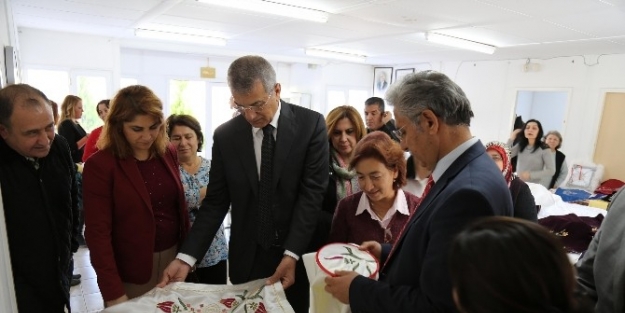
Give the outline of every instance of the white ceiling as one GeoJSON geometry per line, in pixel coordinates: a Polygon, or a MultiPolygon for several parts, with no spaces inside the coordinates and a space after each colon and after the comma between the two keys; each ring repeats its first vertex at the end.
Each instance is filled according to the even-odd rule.
{"type": "Polygon", "coordinates": [[[625,53],[625,0],[273,0],[281,2],[330,12],[329,21],[325,24],[214,6],[192,0],[9,0],[12,4],[13,12],[17,26],[22,27],[91,34],[119,38],[122,47],[165,50],[212,55],[239,55],[251,53],[304,62],[320,62],[319,58],[305,57],[304,48],[317,48],[350,52],[366,55],[368,65],[409,64],[438,61],[526,59],[579,55],[625,53]],[[199,46],[135,38],[133,28],[150,24],[196,28],[227,39],[228,43],[225,47],[199,46]],[[452,48],[427,42],[424,35],[428,30],[498,46],[497,51],[491,55],[452,48]]]}

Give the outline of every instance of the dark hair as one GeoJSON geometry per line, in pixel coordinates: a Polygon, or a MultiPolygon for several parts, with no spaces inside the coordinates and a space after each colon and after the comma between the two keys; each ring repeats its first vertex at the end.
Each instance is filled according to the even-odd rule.
{"type": "Polygon", "coordinates": [[[43,99],[46,104],[50,105],[50,102],[46,95],[38,89],[26,84],[13,84],[1,89],[0,90],[0,124],[10,129],[10,119],[12,115],[15,103],[19,98],[24,97],[23,105],[34,106],[42,105],[35,97],[39,97],[43,99]]]}
{"type": "Polygon", "coordinates": [[[57,124],[59,119],[59,115],[58,111],[59,111],[58,105],[55,101],[49,100],[50,104],[51,105],[53,114],[54,122],[55,126],[57,124]]]}
{"type": "Polygon", "coordinates": [[[393,105],[398,113],[408,118],[415,124],[419,124],[419,117],[423,111],[427,109],[431,111],[446,124],[452,126],[458,126],[463,125],[470,126],[470,120],[474,115],[471,109],[470,102],[460,87],[445,75],[441,73],[433,71],[424,71],[407,75],[403,79],[391,86],[385,95],[386,99],[393,105]]]}
{"type": "Polygon", "coordinates": [[[398,176],[393,184],[393,188],[396,190],[400,188],[406,184],[406,163],[403,151],[398,143],[391,139],[389,135],[381,131],[373,131],[364,137],[357,143],[354,149],[353,156],[348,167],[352,169],[362,160],[368,158],[372,158],[377,160],[383,164],[389,169],[398,171],[398,176]]]}
{"type": "Polygon", "coordinates": [[[453,288],[460,311],[474,313],[510,312],[514,313],[537,312],[587,312],[583,299],[575,294],[576,283],[575,272],[560,241],[544,227],[536,223],[510,217],[487,217],[474,222],[459,233],[453,242],[449,260],[453,288]]]}
{"type": "MultiPolygon", "coordinates": [[[[119,158],[127,158],[133,156],[133,150],[126,138],[123,132],[124,123],[131,121],[139,115],[147,115],[154,118],[162,124],[164,119],[162,110],[163,106],[161,100],[147,87],[139,85],[132,85],[119,90],[111,101],[110,110],[98,141],[97,146],[99,150],[109,149],[113,155],[119,158]]],[[[158,134],[150,148],[150,156],[163,155],[169,143],[165,131],[165,127],[161,124],[159,130],[158,134]]]]}
{"type": "Polygon", "coordinates": [[[372,98],[368,98],[365,102],[365,106],[375,105],[377,104],[381,113],[384,113],[385,111],[385,103],[383,99],[378,97],[370,97],[372,98]]]}
{"type": "Polygon", "coordinates": [[[167,124],[166,129],[167,134],[171,139],[171,134],[176,126],[184,126],[188,127],[193,130],[196,135],[198,139],[198,147],[197,152],[201,152],[204,141],[203,132],[202,134],[201,126],[197,119],[192,116],[188,115],[182,115],[172,114],[167,118],[166,123],[167,124]]]}
{"type": "Polygon", "coordinates": [[[545,143],[540,140],[543,138],[543,129],[542,125],[538,120],[534,119],[529,119],[531,120],[526,121],[522,129],[518,134],[517,137],[519,148],[519,152],[523,152],[525,148],[529,145],[529,141],[525,134],[525,129],[529,123],[536,123],[539,129],[534,146],[532,153],[539,149],[546,149],[549,147],[545,143]]]}
{"type": "Polygon", "coordinates": [[[96,106],[96,112],[99,116],[98,107],[101,105],[99,104],[103,104],[107,107],[105,108],[110,108],[110,101],[109,99],[106,99],[99,101],[96,106]]]}

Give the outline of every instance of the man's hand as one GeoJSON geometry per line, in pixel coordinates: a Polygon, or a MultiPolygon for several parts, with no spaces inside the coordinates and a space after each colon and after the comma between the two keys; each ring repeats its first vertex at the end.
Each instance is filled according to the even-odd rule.
{"type": "Polygon", "coordinates": [[[156,287],[162,288],[166,286],[167,284],[175,282],[184,282],[191,268],[191,266],[183,261],[179,259],[174,259],[168,266],[164,271],[161,281],[156,287]]]}
{"type": "Polygon", "coordinates": [[[355,277],[359,276],[359,274],[355,272],[351,271],[335,271],[335,277],[326,277],[325,280],[326,285],[324,290],[329,293],[334,297],[341,302],[345,304],[350,304],[349,295],[349,289],[351,284],[355,277]]]}
{"type": "Polygon", "coordinates": [[[373,255],[376,259],[380,260],[382,248],[381,249],[381,244],[375,241],[365,241],[359,246],[359,250],[366,251],[367,251],[373,255]]]}
{"type": "Polygon", "coordinates": [[[383,113],[383,121],[382,119],[383,124],[385,124],[389,122],[392,118],[392,113],[389,111],[387,111],[383,113]]]}
{"type": "Polygon", "coordinates": [[[105,306],[107,308],[115,305],[118,304],[128,301],[129,299],[127,295],[123,295],[123,296],[117,299],[109,301],[106,301],[105,306]]]}
{"type": "Polygon", "coordinates": [[[286,289],[295,283],[295,269],[297,261],[293,258],[285,255],[282,259],[275,272],[272,276],[267,279],[266,285],[272,285],[278,281],[281,281],[284,290],[286,289]]]}

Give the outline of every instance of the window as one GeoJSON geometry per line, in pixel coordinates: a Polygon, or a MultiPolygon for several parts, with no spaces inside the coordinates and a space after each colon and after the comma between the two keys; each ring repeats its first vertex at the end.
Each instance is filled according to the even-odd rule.
{"type": "Polygon", "coordinates": [[[60,106],[65,96],[69,94],[69,72],[65,71],[56,70],[26,69],[26,82],[30,85],[40,90],[51,100],[56,102],[60,106]]]}
{"type": "Polygon", "coordinates": [[[76,75],[76,86],[77,90],[76,95],[82,99],[83,107],[84,112],[81,119],[81,126],[88,132],[89,132],[98,127],[103,125],[103,121],[98,116],[96,108],[98,102],[109,98],[107,88],[107,79],[102,76],[90,76],[76,75]]]}
{"type": "Polygon", "coordinates": [[[354,107],[359,113],[364,114],[364,103],[370,96],[370,91],[366,89],[361,89],[346,87],[330,86],[327,90],[327,103],[325,113],[326,115],[333,109],[339,106],[345,105],[349,105],[354,107]]]}

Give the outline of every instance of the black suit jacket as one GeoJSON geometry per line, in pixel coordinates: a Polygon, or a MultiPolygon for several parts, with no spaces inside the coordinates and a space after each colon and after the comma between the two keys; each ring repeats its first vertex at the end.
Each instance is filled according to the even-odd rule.
{"type": "MultiPolygon", "coordinates": [[[[240,115],[218,127],[215,131],[209,184],[197,218],[180,252],[187,254],[199,259],[206,253],[230,206],[232,219],[229,252],[230,279],[234,283],[240,283],[259,278],[250,276],[257,248],[261,249],[256,242],[257,204],[259,179],[253,145],[252,126],[240,115]]],[[[328,152],[327,133],[323,116],[316,112],[281,101],[281,109],[278,124],[273,164],[273,206],[274,222],[279,232],[279,241],[284,249],[299,255],[305,252],[313,233],[328,181],[328,152]]]]}
{"type": "MultiPolygon", "coordinates": [[[[464,227],[477,218],[496,215],[512,216],[513,210],[509,191],[500,171],[486,153],[483,144],[478,141],[454,161],[434,185],[406,226],[404,234],[397,242],[398,246],[383,270],[379,282],[359,276],[352,282],[349,293],[352,312],[418,312],[422,313],[435,312],[456,312],[452,298],[452,286],[448,266],[448,255],[453,238],[464,227]]],[[[382,265],[388,256],[391,247],[383,244],[382,265]]]]}

